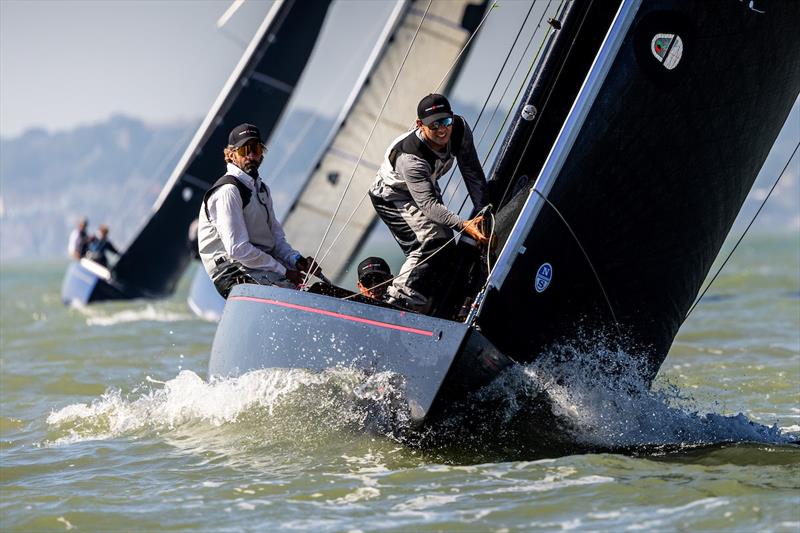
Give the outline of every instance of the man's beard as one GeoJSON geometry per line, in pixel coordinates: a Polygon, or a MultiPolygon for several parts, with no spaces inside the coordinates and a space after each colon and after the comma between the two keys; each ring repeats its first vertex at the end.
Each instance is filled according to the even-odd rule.
{"type": "Polygon", "coordinates": [[[257,171],[260,165],[260,162],[250,160],[246,162],[245,161],[243,168],[242,168],[246,173],[251,174],[257,171]]]}

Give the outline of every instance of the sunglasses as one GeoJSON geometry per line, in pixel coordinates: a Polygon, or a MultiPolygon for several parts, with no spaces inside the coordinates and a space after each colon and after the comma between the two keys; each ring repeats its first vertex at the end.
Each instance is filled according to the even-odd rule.
{"type": "Polygon", "coordinates": [[[368,288],[372,288],[376,286],[389,280],[392,277],[386,274],[377,273],[375,274],[369,274],[365,275],[359,280],[363,286],[368,288]]]}
{"type": "Polygon", "coordinates": [[[453,117],[449,117],[438,121],[433,122],[427,126],[428,128],[435,131],[442,127],[450,127],[453,123],[453,117]]]}
{"type": "Polygon", "coordinates": [[[255,154],[257,157],[262,155],[266,150],[265,144],[259,143],[248,143],[236,149],[237,154],[242,157],[245,157],[251,154],[255,154]]]}

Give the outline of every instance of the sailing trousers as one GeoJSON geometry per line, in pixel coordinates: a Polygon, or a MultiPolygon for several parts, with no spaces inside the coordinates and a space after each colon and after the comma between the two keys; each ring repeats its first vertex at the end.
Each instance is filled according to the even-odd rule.
{"type": "Polygon", "coordinates": [[[445,285],[448,265],[453,258],[452,230],[432,221],[411,201],[388,201],[370,194],[370,198],[377,214],[387,226],[406,257],[405,262],[387,290],[387,303],[398,305],[422,313],[428,313],[434,305],[438,290],[445,285]]]}
{"type": "Polygon", "coordinates": [[[297,289],[296,285],[277,272],[253,269],[246,267],[235,261],[229,261],[222,264],[213,272],[211,277],[215,287],[222,297],[227,299],[231,290],[235,285],[247,283],[262,285],[273,285],[285,288],[297,289]]]}

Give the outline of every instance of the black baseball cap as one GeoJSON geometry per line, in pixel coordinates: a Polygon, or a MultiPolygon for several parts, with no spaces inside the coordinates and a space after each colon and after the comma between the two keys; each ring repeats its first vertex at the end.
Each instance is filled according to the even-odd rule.
{"type": "Polygon", "coordinates": [[[417,109],[417,117],[427,126],[434,122],[447,118],[452,117],[453,113],[449,102],[446,97],[440,94],[432,93],[424,97],[419,103],[417,109]]]}
{"type": "Polygon", "coordinates": [[[251,124],[245,123],[239,125],[232,129],[229,135],[229,147],[238,148],[244,145],[249,141],[256,140],[262,144],[265,142],[261,138],[259,129],[251,124]]]}
{"type": "Polygon", "coordinates": [[[391,277],[391,272],[389,267],[385,260],[379,257],[368,257],[360,263],[357,268],[358,277],[359,281],[369,274],[382,274],[387,277],[391,277]]]}

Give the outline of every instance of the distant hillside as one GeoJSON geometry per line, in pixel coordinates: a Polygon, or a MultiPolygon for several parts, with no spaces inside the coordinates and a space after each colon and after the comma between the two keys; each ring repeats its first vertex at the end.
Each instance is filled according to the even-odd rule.
{"type": "Polygon", "coordinates": [[[17,138],[0,140],[0,255],[3,260],[17,257],[34,256],[44,257],[66,255],[66,238],[77,219],[82,214],[88,215],[92,229],[104,221],[110,225],[112,241],[124,242],[139,223],[157,196],[197,124],[191,123],[157,126],[147,125],[138,120],[122,116],[115,116],[105,122],[51,134],[41,130],[30,130],[17,138]]]}
{"type": "MultiPolygon", "coordinates": [[[[135,236],[199,125],[199,120],[167,125],[150,125],[129,117],[115,116],[104,122],[55,133],[32,129],[18,137],[0,140],[0,260],[24,257],[65,257],[68,234],[82,214],[88,216],[92,232],[101,223],[109,223],[111,240],[124,248],[135,236]]],[[[332,124],[331,120],[318,118],[303,110],[290,114],[280,132],[270,143],[270,157],[275,168],[289,151],[292,157],[284,162],[281,172],[291,182],[301,182],[332,124]],[[301,142],[301,133],[305,128],[307,132],[301,142]]],[[[220,172],[225,169],[220,154],[220,172]]]]}
{"type": "MultiPolygon", "coordinates": [[[[65,257],[68,235],[80,215],[88,215],[92,231],[101,223],[110,224],[112,241],[124,248],[140,229],[157,197],[194,134],[200,120],[167,125],[149,125],[130,117],[116,116],[104,122],[55,133],[33,129],[16,138],[0,140],[0,260],[24,257],[65,257]]],[[[269,143],[270,149],[261,172],[273,189],[276,200],[291,198],[308,176],[333,125],[333,119],[318,116],[306,110],[295,110],[287,115],[269,143]]],[[[794,161],[759,218],[754,231],[800,230],[800,166],[794,161]]],[[[733,231],[736,236],[752,216],[785,162],[796,140],[782,139],[764,169],[733,231]]],[[[458,106],[458,111],[468,117],[477,117],[477,110],[458,106]]],[[[487,139],[478,151],[484,154],[491,139],[487,139]]],[[[276,204],[280,217],[286,206],[276,204]]],[[[225,168],[220,155],[220,173],[225,168]]],[[[482,133],[484,126],[478,126],[476,133],[482,133]]]]}

